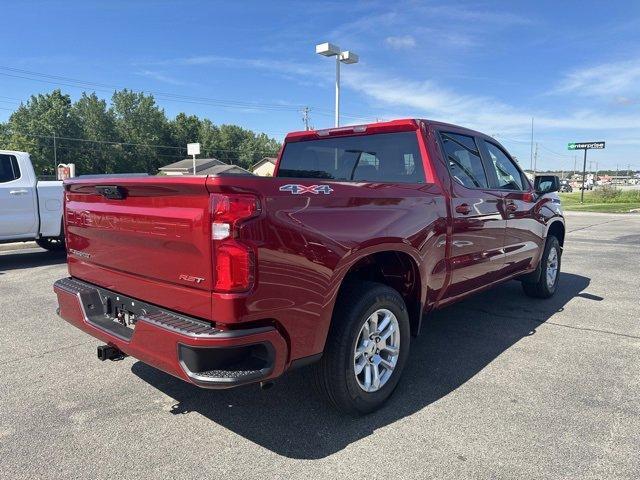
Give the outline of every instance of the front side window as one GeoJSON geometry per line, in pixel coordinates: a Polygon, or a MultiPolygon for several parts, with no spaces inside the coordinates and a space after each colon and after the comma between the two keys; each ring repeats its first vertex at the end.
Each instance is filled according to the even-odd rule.
{"type": "Polygon", "coordinates": [[[425,178],[421,163],[416,132],[391,133],[340,137],[287,143],[282,155],[277,177],[314,178],[343,181],[358,181],[400,183],[425,183],[425,178]]]}
{"type": "Polygon", "coordinates": [[[442,142],[450,173],[455,180],[462,185],[469,188],[488,188],[487,178],[477,146],[473,137],[469,136],[451,133],[441,133],[442,142]]]}
{"type": "Polygon", "coordinates": [[[520,171],[513,162],[500,148],[493,144],[485,141],[485,144],[490,155],[491,163],[495,170],[498,182],[497,188],[501,189],[516,190],[524,190],[525,188],[523,179],[520,171]]]}
{"type": "Polygon", "coordinates": [[[16,157],[12,155],[0,154],[0,183],[4,183],[15,180],[20,178],[20,173],[16,157]]]}

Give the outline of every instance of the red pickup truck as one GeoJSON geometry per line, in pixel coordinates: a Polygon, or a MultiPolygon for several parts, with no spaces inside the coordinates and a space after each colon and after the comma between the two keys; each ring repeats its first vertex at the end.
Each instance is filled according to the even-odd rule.
{"type": "Polygon", "coordinates": [[[424,314],[509,279],[521,279],[526,295],[549,298],[557,289],[565,227],[557,193],[558,177],[542,176],[532,184],[505,149],[490,136],[457,126],[425,120],[410,119],[324,130],[296,132],[287,135],[273,178],[250,175],[73,179],[65,182],[65,229],[70,277],[55,282],[60,317],[107,344],[97,348],[102,361],[129,355],[184,380],[205,388],[224,388],[254,382],[269,383],[289,369],[313,363],[313,381],[335,407],[347,412],[366,413],[380,407],[396,387],[409,354],[410,339],[419,333],[424,314]]]}

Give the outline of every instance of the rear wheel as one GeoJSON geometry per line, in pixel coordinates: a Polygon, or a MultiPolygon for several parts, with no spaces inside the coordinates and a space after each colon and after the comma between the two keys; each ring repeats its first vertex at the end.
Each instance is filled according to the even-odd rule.
{"type": "Polygon", "coordinates": [[[529,296],[537,298],[548,298],[554,295],[557,288],[560,275],[561,257],[561,248],[558,239],[554,236],[548,236],[540,263],[540,274],[537,282],[531,282],[523,281],[522,285],[525,293],[529,296]]]}
{"type": "Polygon", "coordinates": [[[314,379],[316,386],[334,407],[345,413],[365,414],[380,408],[396,388],[409,353],[410,329],[408,314],[404,301],[397,291],[385,285],[371,282],[364,282],[356,286],[347,286],[338,299],[330,332],[322,359],[314,367],[314,379]]]}
{"type": "Polygon", "coordinates": [[[46,237],[40,238],[35,240],[38,246],[44,249],[51,251],[59,251],[64,250],[65,246],[64,237],[46,237]]]}

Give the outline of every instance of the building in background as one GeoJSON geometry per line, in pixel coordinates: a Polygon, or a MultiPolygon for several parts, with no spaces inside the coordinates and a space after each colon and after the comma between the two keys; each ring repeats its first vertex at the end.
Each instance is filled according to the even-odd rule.
{"type": "MultiPolygon", "coordinates": [[[[237,174],[252,175],[250,172],[236,165],[230,165],[218,160],[214,158],[200,158],[195,160],[196,166],[196,175],[220,175],[237,174]]],[[[165,166],[160,168],[160,174],[171,176],[193,175],[193,159],[189,158],[165,166]]]]}
{"type": "Polygon", "coordinates": [[[256,175],[261,176],[273,176],[277,159],[274,157],[264,157],[264,158],[252,166],[251,167],[251,172],[256,175]]]}

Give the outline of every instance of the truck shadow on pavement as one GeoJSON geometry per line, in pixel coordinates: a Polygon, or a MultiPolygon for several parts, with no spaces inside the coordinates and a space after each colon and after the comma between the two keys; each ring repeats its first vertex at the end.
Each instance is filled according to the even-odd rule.
{"type": "Polygon", "coordinates": [[[46,266],[66,263],[66,251],[33,251],[19,250],[15,253],[4,253],[0,252],[0,276],[4,271],[26,269],[41,266],[46,266]]]}
{"type": "Polygon", "coordinates": [[[277,380],[273,388],[263,391],[253,385],[230,390],[212,391],[200,389],[139,362],[132,366],[132,373],[177,401],[172,410],[173,415],[196,412],[243,437],[280,455],[298,459],[319,459],[330,455],[386,426],[415,413],[454,391],[478,373],[497,357],[524,337],[534,335],[537,328],[562,309],[575,296],[598,301],[602,298],[582,293],[590,284],[590,278],[562,272],[558,293],[549,300],[532,299],[525,296],[518,282],[510,282],[430,315],[420,336],[413,340],[409,360],[397,390],[383,409],[370,415],[358,418],[347,417],[334,411],[314,393],[306,369],[294,371],[277,380]]]}

